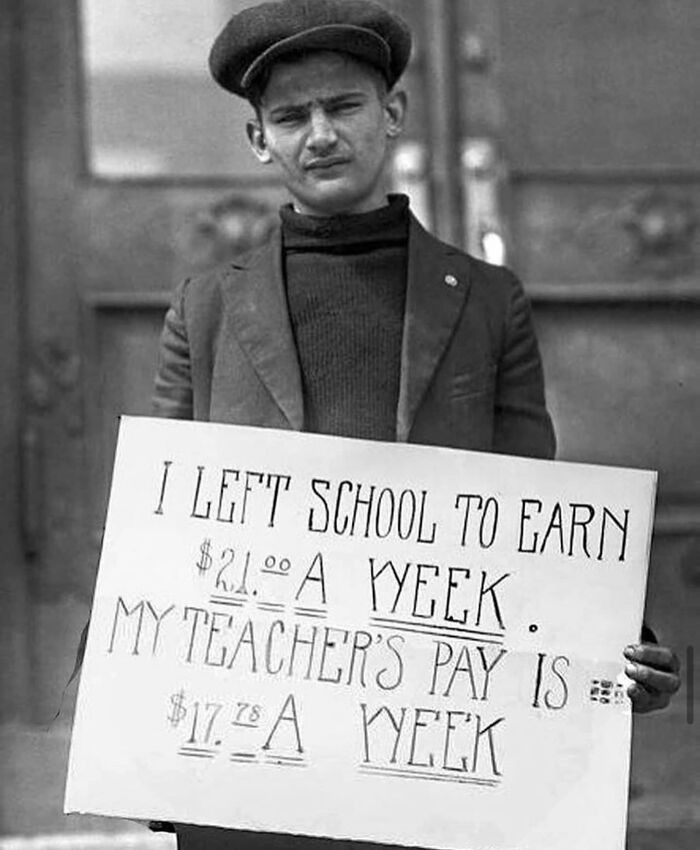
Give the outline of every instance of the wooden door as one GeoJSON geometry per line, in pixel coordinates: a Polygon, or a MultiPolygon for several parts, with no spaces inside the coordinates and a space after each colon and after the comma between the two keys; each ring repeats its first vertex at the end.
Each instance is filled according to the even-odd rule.
{"type": "MultiPolygon", "coordinates": [[[[160,76],[151,67],[129,77],[90,77],[86,69],[88,22],[78,0],[19,0],[3,6],[2,18],[7,75],[2,84],[9,98],[1,106],[14,123],[3,124],[9,158],[3,160],[2,186],[13,191],[3,235],[8,282],[13,283],[7,305],[13,316],[3,316],[3,345],[13,352],[4,368],[9,378],[16,363],[21,391],[6,395],[22,407],[3,418],[3,437],[18,433],[11,479],[12,533],[22,551],[13,548],[4,564],[3,628],[2,759],[0,763],[0,828],[3,833],[51,833],[69,830],[119,830],[126,824],[96,819],[61,816],[68,739],[76,686],[61,696],[73,666],[80,633],[87,620],[99,550],[118,414],[149,412],[158,336],[170,291],[183,277],[219,259],[236,244],[261,237],[270,211],[283,199],[277,183],[245,163],[229,174],[208,173],[206,164],[223,156],[215,138],[189,159],[199,134],[201,80],[160,76]],[[159,107],[172,124],[172,142],[160,167],[143,141],[154,141],[153,113],[159,107]],[[128,134],[134,114],[144,133],[136,139],[128,134]],[[115,140],[112,147],[99,135],[112,120],[105,138],[115,140]],[[182,104],[193,108],[189,118],[182,104]]],[[[226,15],[231,3],[212,3],[209,18],[226,15]]],[[[165,25],[176,4],[162,5],[156,23],[165,25]]],[[[228,154],[237,165],[242,144],[234,142],[228,154]]],[[[147,17],[154,7],[138,6],[147,17]]]]}
{"type": "MultiPolygon", "coordinates": [[[[206,0],[194,11],[189,0],[134,4],[128,0],[13,0],[1,11],[8,76],[2,81],[8,124],[7,155],[0,175],[12,201],[2,233],[8,277],[16,304],[8,297],[2,349],[12,353],[4,368],[21,389],[6,396],[19,404],[2,426],[16,447],[8,500],[19,508],[10,525],[15,546],[8,550],[0,656],[8,676],[1,703],[0,828],[4,834],[126,829],[126,823],[60,815],[75,684],[61,697],[72,670],[81,631],[87,619],[99,552],[118,415],[149,413],[159,331],[172,288],[183,278],[220,261],[237,248],[262,238],[284,196],[281,186],[247,151],[241,128],[249,108],[209,82],[205,66],[207,45],[229,15],[250,0],[206,0]]],[[[445,63],[439,51],[422,49],[407,76],[415,104],[409,137],[424,151],[426,122],[431,119],[443,150],[448,151],[449,120],[426,107],[430,91],[443,85],[445,63]],[[432,71],[437,57],[442,66],[438,76],[432,71]]],[[[409,144],[395,180],[410,191],[427,224],[435,219],[428,162],[409,144]]],[[[415,4],[395,3],[421,30],[440,34],[444,17],[415,4]]],[[[441,204],[440,226],[449,228],[456,214],[454,198],[446,192],[447,162],[435,159],[436,193],[452,199],[452,210],[441,204]]]]}
{"type": "Polygon", "coordinates": [[[700,6],[691,0],[649,2],[590,0],[568,3],[471,0],[463,5],[462,57],[479,59],[461,72],[462,111],[468,136],[493,138],[504,177],[502,198],[503,230],[507,237],[508,261],[524,279],[534,305],[545,365],[549,405],[555,419],[561,459],[657,469],[660,475],[657,517],[646,619],[684,661],[686,684],[669,709],[658,716],[635,719],[629,847],[696,847],[700,836],[700,743],[694,722],[694,646],[700,636],[700,436],[696,424],[700,415],[700,255],[698,220],[700,203],[700,51],[700,6]]]}
{"type": "Polygon", "coordinates": [[[700,836],[700,744],[694,724],[698,703],[694,688],[695,646],[700,636],[700,442],[696,423],[700,416],[700,167],[700,51],[700,7],[692,0],[672,2],[520,0],[450,0],[410,5],[430,14],[419,29],[419,57],[429,65],[420,124],[408,129],[426,151],[433,230],[488,260],[508,263],[520,275],[533,302],[546,373],[548,404],[555,420],[561,459],[656,469],[661,475],[646,615],[662,641],[674,647],[683,662],[685,684],[667,712],[635,720],[629,847],[696,847],[700,836]]]}

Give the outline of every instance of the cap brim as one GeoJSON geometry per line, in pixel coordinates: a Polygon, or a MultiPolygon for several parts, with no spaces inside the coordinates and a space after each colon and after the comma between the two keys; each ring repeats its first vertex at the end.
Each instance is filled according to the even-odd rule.
{"type": "Polygon", "coordinates": [[[387,42],[375,32],[366,28],[345,24],[335,24],[315,27],[296,34],[277,42],[262,53],[254,60],[241,78],[241,89],[249,90],[257,77],[264,69],[283,56],[307,50],[329,50],[349,54],[374,66],[388,78],[391,64],[391,51],[387,42]]]}

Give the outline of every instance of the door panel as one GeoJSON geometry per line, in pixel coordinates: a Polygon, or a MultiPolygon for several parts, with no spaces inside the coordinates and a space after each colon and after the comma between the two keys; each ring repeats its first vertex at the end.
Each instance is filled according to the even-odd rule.
{"type": "MultiPolygon", "coordinates": [[[[630,804],[630,850],[675,850],[699,846],[698,801],[700,797],[700,756],[697,729],[697,703],[693,704],[687,683],[669,709],[655,716],[640,717],[636,720],[632,756],[632,792],[630,804]]],[[[700,538],[698,530],[697,499],[690,509],[691,523],[667,524],[662,533],[657,533],[652,549],[652,566],[649,579],[646,617],[662,638],[677,649],[687,681],[697,651],[700,616],[700,538]]],[[[676,519],[682,518],[682,510],[675,510],[676,519]]]]}
{"type": "Polygon", "coordinates": [[[697,140],[700,129],[700,114],[691,105],[697,103],[697,81],[700,77],[700,8],[694,0],[657,0],[641,3],[636,0],[589,0],[563,4],[554,0],[505,0],[500,5],[501,54],[504,61],[502,78],[504,107],[507,117],[509,162],[515,170],[604,169],[696,169],[700,163],[697,140]]]}
{"type": "Polygon", "coordinates": [[[700,208],[700,182],[697,178],[668,181],[662,173],[657,179],[650,174],[646,180],[597,177],[589,180],[574,173],[567,178],[553,180],[526,174],[519,175],[510,186],[509,204],[513,242],[513,261],[524,278],[532,284],[571,284],[574,297],[584,297],[591,284],[609,283],[607,294],[610,298],[634,299],[639,292],[662,300],[680,295],[686,300],[699,294],[697,259],[700,255],[700,232],[697,225],[700,208]]]}
{"type": "Polygon", "coordinates": [[[603,305],[582,303],[573,308],[561,303],[542,303],[538,310],[540,343],[547,354],[548,397],[559,435],[558,455],[563,459],[661,470],[659,500],[700,495],[700,435],[695,424],[700,420],[700,387],[694,378],[700,358],[699,308],[665,302],[653,306],[617,303],[603,305]]]}

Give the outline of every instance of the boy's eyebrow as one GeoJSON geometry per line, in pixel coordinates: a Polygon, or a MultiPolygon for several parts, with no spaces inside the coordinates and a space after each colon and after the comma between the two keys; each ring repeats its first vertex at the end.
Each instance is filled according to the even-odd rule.
{"type": "MultiPolygon", "coordinates": [[[[335,105],[346,100],[366,96],[366,93],[361,90],[350,90],[325,98],[320,98],[319,102],[326,107],[335,105]]],[[[304,110],[312,106],[314,101],[297,102],[293,101],[281,104],[271,109],[270,113],[271,117],[291,111],[304,110]]]]}
{"type": "Polygon", "coordinates": [[[332,105],[350,99],[362,98],[366,96],[366,93],[360,90],[356,91],[353,90],[342,93],[321,101],[325,105],[332,105]]]}
{"type": "Polygon", "coordinates": [[[269,113],[272,118],[292,112],[300,112],[306,109],[310,105],[307,103],[289,103],[271,109],[269,113]]]}

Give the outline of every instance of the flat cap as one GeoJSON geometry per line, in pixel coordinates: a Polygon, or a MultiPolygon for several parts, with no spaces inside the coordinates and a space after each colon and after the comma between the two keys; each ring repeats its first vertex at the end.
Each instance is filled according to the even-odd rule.
{"type": "Polygon", "coordinates": [[[282,56],[309,50],[331,50],[346,53],[372,65],[382,72],[390,88],[398,80],[408,61],[411,49],[411,33],[406,23],[399,17],[372,0],[279,0],[279,2],[266,2],[243,10],[232,17],[215,40],[209,56],[210,70],[215,80],[224,88],[244,98],[248,97],[261,73],[282,56]]]}

